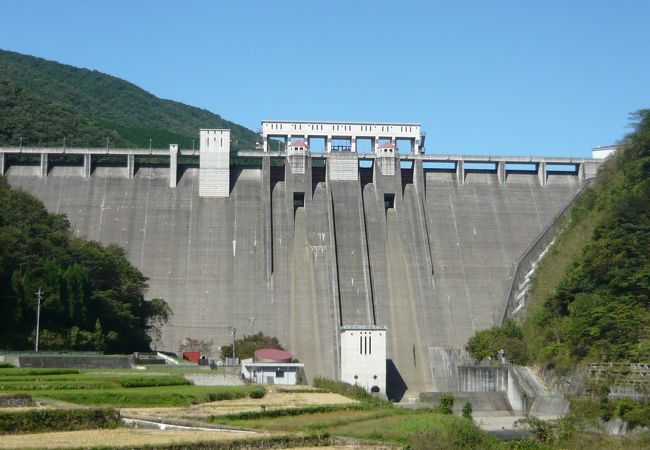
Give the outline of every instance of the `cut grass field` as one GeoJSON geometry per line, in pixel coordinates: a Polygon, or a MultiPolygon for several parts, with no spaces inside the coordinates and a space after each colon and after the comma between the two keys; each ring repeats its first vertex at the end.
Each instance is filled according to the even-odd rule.
{"type": "Polygon", "coordinates": [[[141,448],[145,446],[176,445],[187,443],[228,441],[245,438],[251,435],[244,435],[240,432],[183,431],[176,430],[122,429],[74,431],[3,436],[0,440],[0,449],[13,449],[22,448],[39,449],[44,448],[48,449],[65,448],[110,448],[120,447],[135,448],[141,448]]]}
{"type": "Polygon", "coordinates": [[[338,394],[304,390],[293,392],[288,390],[280,392],[270,390],[264,398],[256,399],[250,397],[238,399],[196,404],[188,407],[156,407],[136,408],[132,407],[122,408],[122,413],[131,417],[142,416],[165,418],[176,418],[200,420],[206,420],[214,416],[221,416],[244,413],[259,412],[264,408],[267,412],[278,410],[294,409],[317,406],[329,406],[349,404],[357,404],[358,402],[338,394]]]}
{"type": "Polygon", "coordinates": [[[497,440],[489,437],[468,420],[450,415],[442,415],[426,409],[377,408],[366,405],[357,405],[353,406],[340,406],[324,412],[295,414],[272,417],[266,415],[253,419],[240,419],[228,417],[211,417],[212,423],[277,432],[292,433],[303,432],[307,433],[326,432],[334,435],[406,445],[411,444],[417,435],[424,432],[438,432],[442,435],[450,429],[460,430],[457,434],[473,436],[485,446],[480,448],[497,448],[499,444],[497,440]]]}

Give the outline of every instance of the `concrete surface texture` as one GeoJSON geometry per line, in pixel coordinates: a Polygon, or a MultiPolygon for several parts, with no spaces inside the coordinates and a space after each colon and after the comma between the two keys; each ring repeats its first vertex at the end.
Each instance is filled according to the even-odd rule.
{"type": "Polygon", "coordinates": [[[497,173],[464,172],[462,184],[454,171],[432,171],[416,160],[411,170],[397,167],[392,177],[373,170],[372,180],[328,179],[313,183],[310,157],[306,159],[304,173],[293,173],[288,163],[281,172],[271,170],[268,156],[263,158],[260,167],[231,167],[231,195],[226,198],[200,198],[198,169],[183,169],[176,188],[170,188],[167,168],[138,167],[130,180],[123,168],[97,167],[88,179],[78,167],[54,166],[45,177],[39,177],[38,168],[10,165],[6,174],[11,185],[21,187],[39,197],[50,211],[67,214],[76,233],[94,240],[125,246],[129,259],[149,278],[148,298],[161,297],[169,302],[175,314],[163,332],[162,341],[153,343],[157,349],[175,350],[186,336],[225,345],[231,341],[230,327],[236,327],[237,337],[261,331],[274,336],[305,365],[307,376],[339,377],[339,325],[387,325],[388,388],[396,398],[452,387],[457,353],[475,331],[500,323],[518,258],[555,215],[579,191],[579,176],[549,174],[543,186],[536,174],[508,173],[505,185],[499,182],[497,173]]]}

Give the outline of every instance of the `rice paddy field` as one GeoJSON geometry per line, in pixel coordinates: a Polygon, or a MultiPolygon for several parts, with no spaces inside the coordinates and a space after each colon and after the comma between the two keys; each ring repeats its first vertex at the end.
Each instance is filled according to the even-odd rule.
{"type": "Polygon", "coordinates": [[[436,448],[417,446],[417,436],[423,432],[437,432],[441,437],[451,429],[458,433],[472,434],[482,448],[498,448],[499,443],[466,419],[438,414],[429,409],[410,410],[394,407],[387,402],[375,402],[343,395],[324,389],[279,389],[272,386],[247,385],[235,386],[196,386],[186,379],[184,371],[152,368],[145,370],[114,370],[34,369],[0,368],[0,448],[154,448],[158,449],[307,448],[319,447],[376,449],[383,448],[436,448]]]}

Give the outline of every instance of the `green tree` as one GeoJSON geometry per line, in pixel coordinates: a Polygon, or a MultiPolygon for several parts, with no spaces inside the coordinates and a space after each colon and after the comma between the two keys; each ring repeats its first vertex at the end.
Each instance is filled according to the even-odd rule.
{"type": "MultiPolygon", "coordinates": [[[[253,358],[255,350],[266,348],[278,349],[283,350],[283,348],[276,337],[267,336],[260,331],[259,333],[245,336],[242,338],[235,341],[236,357],[242,359],[253,358]]],[[[232,344],[221,346],[220,354],[222,359],[228,358],[232,356],[232,344]]]]}
{"type": "Polygon", "coordinates": [[[171,310],[163,299],[145,300],[144,294],[147,288],[147,279],[128,262],[123,249],[116,246],[103,246],[74,236],[65,216],[48,213],[41,202],[25,192],[9,187],[4,178],[0,176],[0,348],[21,350],[34,347],[34,332],[37,304],[35,292],[42,289],[40,346],[45,349],[102,350],[110,352],[129,352],[149,349],[152,337],[160,334],[160,327],[170,318],[171,310]]]}

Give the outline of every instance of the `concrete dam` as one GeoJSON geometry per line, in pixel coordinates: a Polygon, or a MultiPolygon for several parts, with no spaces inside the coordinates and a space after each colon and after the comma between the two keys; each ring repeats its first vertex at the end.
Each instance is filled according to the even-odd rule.
{"type": "Polygon", "coordinates": [[[102,149],[0,148],[0,169],[12,186],[20,187],[40,198],[51,212],[66,213],[76,234],[107,244],[115,243],[126,248],[129,260],[149,278],[148,298],[163,297],[175,312],[155,347],[175,351],[186,337],[227,344],[234,326],[238,337],[260,331],[275,337],[304,364],[308,378],[318,375],[336,379],[340,372],[340,327],[350,324],[386,325],[387,389],[392,397],[451,389],[450,355],[475,332],[502,322],[518,259],[596,172],[599,162],[589,159],[426,155],[419,127],[399,133],[414,124],[383,124],[349,123],[264,122],[264,142],[260,149],[239,153],[246,165],[230,160],[228,130],[201,130],[201,150],[102,149]],[[309,147],[321,133],[325,141],[322,153],[309,147]],[[356,151],[364,138],[370,139],[371,153],[356,151]],[[124,164],[101,164],[106,155],[123,160],[124,164]],[[276,135],[284,139],[281,151],[271,151],[276,135]],[[350,130],[327,131],[339,126],[350,130]],[[23,162],[30,154],[34,164],[23,162]]]}

